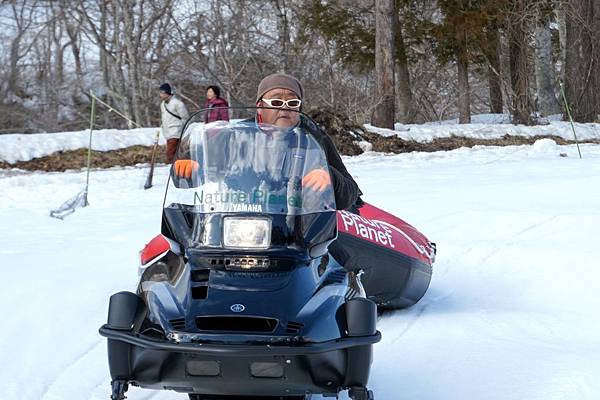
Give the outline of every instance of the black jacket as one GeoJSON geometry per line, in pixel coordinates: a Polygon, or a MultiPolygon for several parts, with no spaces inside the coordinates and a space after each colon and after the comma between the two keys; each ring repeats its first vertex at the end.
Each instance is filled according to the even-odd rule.
{"type": "Polygon", "coordinates": [[[336,207],[343,210],[348,209],[354,205],[362,194],[357,184],[347,170],[331,138],[311,120],[303,116],[301,118],[301,126],[311,132],[319,142],[324,149],[331,175],[335,195],[336,207]]]}

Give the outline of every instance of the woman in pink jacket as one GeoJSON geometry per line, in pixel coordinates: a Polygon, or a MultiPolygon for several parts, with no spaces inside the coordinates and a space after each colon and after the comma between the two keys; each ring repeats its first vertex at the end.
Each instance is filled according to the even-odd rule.
{"type": "Polygon", "coordinates": [[[220,120],[229,121],[228,104],[226,100],[220,97],[220,87],[212,85],[214,86],[208,86],[206,96],[207,96],[207,100],[205,104],[205,108],[208,109],[205,114],[205,123],[208,123],[220,120]]]}

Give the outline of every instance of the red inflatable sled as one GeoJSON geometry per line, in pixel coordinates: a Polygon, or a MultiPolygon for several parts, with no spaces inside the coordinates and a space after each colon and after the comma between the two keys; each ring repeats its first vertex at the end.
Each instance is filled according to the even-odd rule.
{"type": "Polygon", "coordinates": [[[337,211],[338,238],[330,247],[330,252],[335,259],[349,271],[363,271],[362,280],[367,296],[382,308],[403,308],[411,306],[422,298],[429,286],[432,274],[432,266],[436,251],[435,244],[431,242],[415,228],[399,218],[365,202],[355,213],[347,211],[337,211]]]}

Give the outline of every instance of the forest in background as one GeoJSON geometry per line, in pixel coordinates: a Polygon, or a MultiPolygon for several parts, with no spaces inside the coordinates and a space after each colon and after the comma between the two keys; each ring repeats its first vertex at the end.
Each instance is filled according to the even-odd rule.
{"type": "MultiPolygon", "coordinates": [[[[192,111],[203,107],[207,85],[218,85],[231,106],[252,106],[259,79],[275,71],[296,75],[306,87],[305,111],[315,108],[343,114],[356,123],[370,122],[379,127],[393,127],[393,122],[414,123],[458,118],[460,123],[470,123],[471,113],[510,113],[513,122],[530,125],[544,122],[547,115],[565,113],[559,85],[564,82],[565,93],[575,121],[596,122],[600,109],[600,0],[265,0],[261,1],[231,0],[181,1],[167,0],[1,0],[0,7],[0,133],[50,132],[81,129],[89,122],[90,90],[141,126],[159,126],[158,85],[168,81],[192,111]]],[[[106,110],[97,116],[96,126],[122,128],[128,123],[106,110]]]]}

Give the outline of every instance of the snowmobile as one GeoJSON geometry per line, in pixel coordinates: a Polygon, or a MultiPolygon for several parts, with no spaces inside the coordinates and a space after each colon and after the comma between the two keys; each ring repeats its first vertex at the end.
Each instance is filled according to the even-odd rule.
{"type": "Polygon", "coordinates": [[[334,397],[346,389],[351,400],[372,400],[374,396],[367,386],[372,360],[372,346],[382,338],[376,328],[377,306],[365,293],[359,267],[348,271],[328,250],[338,236],[338,215],[333,187],[307,187],[302,179],[317,168],[328,172],[327,156],[309,126],[317,126],[301,113],[292,118],[304,122],[285,127],[260,123],[253,108],[251,118],[203,123],[203,112],[193,115],[185,124],[175,162],[172,167],[163,204],[161,234],[148,243],[141,253],[140,279],[136,292],[119,292],[110,297],[107,323],[100,328],[100,333],[108,339],[108,358],[112,384],[111,400],[123,400],[129,386],[186,393],[194,400],[273,399],[309,399],[313,394],[334,397]],[[183,175],[177,173],[180,160],[186,163],[183,175]]]}

